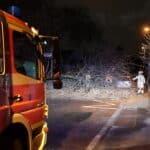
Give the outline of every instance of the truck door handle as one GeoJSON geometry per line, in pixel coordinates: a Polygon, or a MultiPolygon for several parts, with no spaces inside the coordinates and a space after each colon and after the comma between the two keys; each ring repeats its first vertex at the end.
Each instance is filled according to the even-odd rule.
{"type": "Polygon", "coordinates": [[[18,102],[23,100],[22,96],[20,94],[16,94],[13,98],[14,101],[18,102]]]}

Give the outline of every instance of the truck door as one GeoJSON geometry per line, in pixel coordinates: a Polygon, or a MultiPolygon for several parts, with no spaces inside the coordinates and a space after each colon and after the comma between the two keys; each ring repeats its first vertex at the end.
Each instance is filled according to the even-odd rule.
{"type": "Polygon", "coordinates": [[[11,106],[13,112],[16,113],[21,113],[28,119],[30,124],[35,124],[42,120],[44,120],[43,111],[44,111],[43,107],[45,98],[45,93],[43,81],[42,76],[43,75],[42,70],[42,63],[40,59],[40,52],[37,47],[38,47],[32,36],[28,33],[25,32],[13,31],[12,35],[13,43],[12,41],[13,45],[14,54],[12,54],[14,65],[12,83],[13,81],[13,95],[12,100],[13,98],[13,103],[11,106]]]}
{"type": "Polygon", "coordinates": [[[6,70],[6,57],[5,53],[6,53],[5,49],[6,47],[6,43],[9,43],[9,41],[6,42],[5,40],[8,39],[4,36],[6,36],[6,29],[5,31],[6,26],[4,26],[4,23],[0,16],[0,132],[4,130],[8,125],[10,120],[10,109],[9,105],[10,83],[11,85],[10,74],[8,72],[8,66],[6,70]]]}

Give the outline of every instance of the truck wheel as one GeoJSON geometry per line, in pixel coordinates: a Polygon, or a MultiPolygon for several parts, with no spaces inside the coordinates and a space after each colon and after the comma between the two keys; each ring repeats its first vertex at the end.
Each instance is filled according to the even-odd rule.
{"type": "Polygon", "coordinates": [[[8,136],[4,135],[2,135],[4,136],[0,138],[0,149],[3,148],[1,149],[10,150],[24,150],[27,148],[25,148],[23,143],[21,139],[11,136],[12,135],[6,135],[8,136]]]}
{"type": "Polygon", "coordinates": [[[19,134],[15,135],[11,134],[9,135],[8,135],[7,139],[7,143],[6,144],[8,145],[5,145],[7,150],[28,150],[27,145],[26,141],[25,143],[26,139],[24,137],[17,135],[19,134]]]}
{"type": "Polygon", "coordinates": [[[11,145],[12,143],[13,150],[24,150],[22,141],[20,140],[22,139],[16,138],[14,140],[13,138],[11,145]]]}

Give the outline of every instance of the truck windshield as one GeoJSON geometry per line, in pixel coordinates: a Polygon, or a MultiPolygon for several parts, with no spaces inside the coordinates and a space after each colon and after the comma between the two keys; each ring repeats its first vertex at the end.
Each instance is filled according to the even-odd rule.
{"type": "Polygon", "coordinates": [[[13,35],[14,43],[14,55],[15,65],[16,71],[27,76],[38,79],[38,64],[37,53],[36,46],[29,37],[25,34],[14,31],[13,35]]]}

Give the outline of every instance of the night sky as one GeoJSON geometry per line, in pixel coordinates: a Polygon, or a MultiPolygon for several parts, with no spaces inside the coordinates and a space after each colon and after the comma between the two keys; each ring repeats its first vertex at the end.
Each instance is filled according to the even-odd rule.
{"type": "MultiPolygon", "coordinates": [[[[0,3],[1,8],[5,10],[12,4],[18,5],[22,9],[23,18],[25,18],[31,22],[35,23],[35,26],[41,26],[41,18],[36,17],[39,16],[43,13],[45,20],[50,20],[51,11],[54,16],[54,10],[58,11],[65,7],[66,8],[73,9],[82,8],[86,9],[86,13],[90,18],[95,25],[96,31],[100,29],[102,34],[101,40],[113,47],[117,47],[119,46],[126,50],[131,50],[139,48],[142,36],[142,27],[145,25],[150,24],[150,12],[149,14],[150,6],[150,0],[41,0],[37,1],[35,0],[29,1],[17,0],[9,1],[7,0],[3,1],[1,0],[0,3]],[[34,13],[39,14],[35,16],[36,20],[32,21],[33,17],[34,13]]],[[[59,27],[58,31],[60,35],[64,35],[64,28],[66,29],[67,27],[59,27]]],[[[59,25],[64,23],[60,22],[54,25],[55,27],[59,25]]],[[[61,14],[59,11],[56,16],[61,14]]],[[[72,21],[68,20],[68,23],[72,21]]],[[[41,29],[42,32],[42,26],[41,29]]],[[[65,38],[65,36],[62,37],[65,38]]]]}
{"type": "Polygon", "coordinates": [[[61,0],[56,0],[56,4],[59,6],[63,6],[67,5],[69,7],[78,7],[80,6],[85,7],[89,9],[89,12],[93,19],[98,25],[103,26],[105,33],[104,37],[108,40],[113,44],[120,45],[125,48],[138,48],[139,44],[140,44],[140,40],[142,36],[142,27],[145,25],[150,24],[150,12],[149,14],[150,6],[150,1],[148,0],[100,0],[77,0],[73,1],[67,0],[59,1],[61,0]]]}

